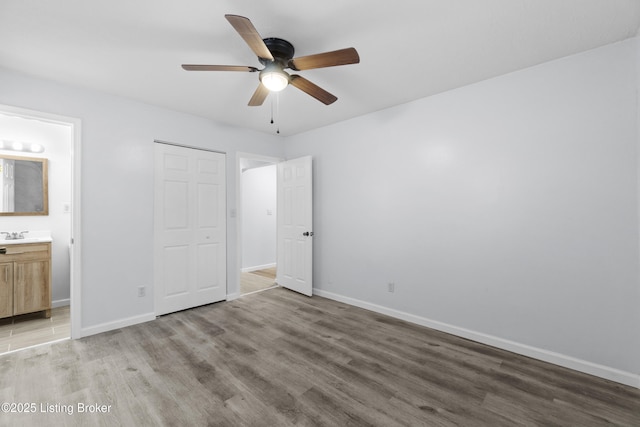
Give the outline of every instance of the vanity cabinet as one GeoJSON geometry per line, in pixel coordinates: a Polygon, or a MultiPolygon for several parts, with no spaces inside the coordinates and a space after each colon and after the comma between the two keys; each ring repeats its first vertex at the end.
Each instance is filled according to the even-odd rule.
{"type": "Polygon", "coordinates": [[[13,268],[13,262],[0,262],[0,318],[8,317],[13,315],[13,275],[14,277],[13,268]]]}
{"type": "Polygon", "coordinates": [[[28,244],[13,244],[0,247],[0,318],[33,312],[44,311],[45,317],[50,317],[51,311],[51,243],[30,243],[28,244]]]}

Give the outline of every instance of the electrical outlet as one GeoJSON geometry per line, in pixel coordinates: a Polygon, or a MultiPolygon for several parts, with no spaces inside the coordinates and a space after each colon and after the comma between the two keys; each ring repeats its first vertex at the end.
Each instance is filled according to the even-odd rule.
{"type": "Polygon", "coordinates": [[[395,290],[395,284],[394,282],[390,282],[387,284],[387,288],[388,292],[393,293],[395,290]]]}
{"type": "Polygon", "coordinates": [[[146,294],[146,290],[145,286],[141,286],[139,287],[138,288],[138,297],[144,297],[146,294]]]}

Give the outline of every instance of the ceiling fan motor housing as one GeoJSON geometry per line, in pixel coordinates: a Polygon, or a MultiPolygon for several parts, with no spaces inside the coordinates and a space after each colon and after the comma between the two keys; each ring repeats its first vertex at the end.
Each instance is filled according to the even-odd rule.
{"type": "MultiPolygon", "coordinates": [[[[271,53],[275,60],[275,62],[278,62],[284,67],[288,66],[289,61],[294,57],[295,50],[293,45],[289,42],[283,39],[277,38],[265,38],[263,40],[268,49],[271,53]]],[[[259,58],[259,60],[265,67],[268,63],[272,63],[269,59],[259,58]]]]}

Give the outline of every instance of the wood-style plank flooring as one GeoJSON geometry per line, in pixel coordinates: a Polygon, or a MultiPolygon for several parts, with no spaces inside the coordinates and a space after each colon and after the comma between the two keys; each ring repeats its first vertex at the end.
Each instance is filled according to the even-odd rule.
{"type": "Polygon", "coordinates": [[[78,340],[67,341],[0,356],[0,402],[35,403],[38,411],[32,414],[0,414],[0,425],[141,426],[336,426],[359,425],[392,426],[502,426],[525,425],[556,426],[588,426],[613,425],[640,426],[640,390],[565,369],[316,296],[310,299],[279,287],[233,300],[172,314],[150,322],[78,340]],[[78,413],[79,403],[104,405],[105,413],[78,413]]]}

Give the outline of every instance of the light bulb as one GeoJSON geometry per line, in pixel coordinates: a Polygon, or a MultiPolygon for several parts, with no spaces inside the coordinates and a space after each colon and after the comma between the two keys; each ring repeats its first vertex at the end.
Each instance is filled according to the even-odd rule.
{"type": "Polygon", "coordinates": [[[35,144],[31,144],[30,151],[34,153],[39,153],[44,151],[44,147],[42,145],[33,143],[35,144]]]}
{"type": "Polygon", "coordinates": [[[269,91],[276,92],[282,91],[288,85],[289,81],[288,76],[282,69],[282,67],[276,64],[268,64],[265,69],[260,72],[260,80],[262,83],[269,91]]]}
{"type": "Polygon", "coordinates": [[[275,72],[269,72],[262,75],[261,81],[264,86],[268,89],[273,92],[278,92],[283,90],[288,84],[288,79],[283,75],[279,73],[275,72]]]}

